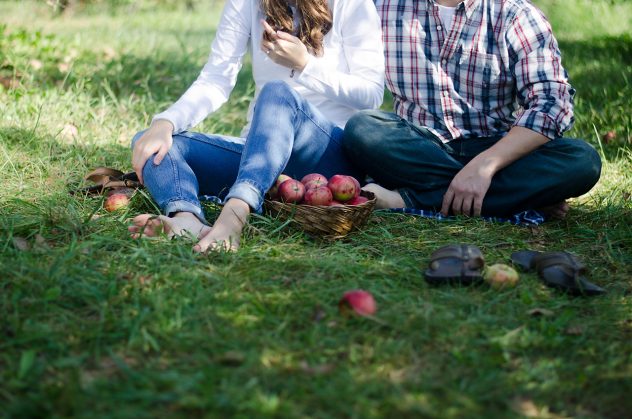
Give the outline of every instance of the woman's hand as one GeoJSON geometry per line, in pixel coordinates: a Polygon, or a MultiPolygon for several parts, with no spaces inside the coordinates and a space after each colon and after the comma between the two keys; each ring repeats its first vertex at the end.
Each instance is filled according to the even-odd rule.
{"type": "Polygon", "coordinates": [[[142,175],[142,171],[147,161],[152,155],[156,154],[154,160],[154,164],[159,165],[171,147],[173,142],[172,136],[174,127],[172,123],[166,120],[157,120],[152,123],[150,127],[135,144],[132,156],[132,166],[138,177],[141,184],[145,184],[142,175]]]}
{"type": "Polygon", "coordinates": [[[308,62],[309,54],[306,47],[298,38],[283,31],[276,31],[264,20],[261,21],[264,29],[265,35],[261,42],[261,50],[267,54],[272,61],[280,65],[300,71],[302,71],[308,62]]]}

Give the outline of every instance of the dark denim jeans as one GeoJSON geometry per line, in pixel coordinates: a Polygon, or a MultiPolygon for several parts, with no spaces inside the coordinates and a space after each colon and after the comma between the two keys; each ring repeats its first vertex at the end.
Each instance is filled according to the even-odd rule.
{"type": "MultiPolygon", "coordinates": [[[[155,165],[150,157],[143,169],[145,185],[164,213],[168,215],[180,211],[192,212],[204,222],[204,217],[198,198],[198,194],[218,196],[225,199],[235,197],[243,200],[255,211],[260,213],[265,193],[282,172],[298,179],[309,173],[317,172],[329,177],[335,174],[347,174],[359,177],[360,172],[352,166],[341,150],[342,129],[331,122],[285,82],[274,81],[266,84],[261,90],[254,111],[251,127],[247,139],[197,133],[185,132],[173,136],[173,145],[159,166],[155,165]]],[[[133,138],[132,145],[141,137],[142,131],[133,138]]]]}
{"type": "MultiPolygon", "coordinates": [[[[407,207],[439,211],[441,207],[444,195],[455,175],[475,156],[495,144],[501,137],[459,139],[444,143],[428,130],[413,125],[393,113],[378,111],[363,111],[351,118],[346,125],[343,137],[343,147],[350,159],[379,184],[389,189],[398,189],[407,207]]],[[[483,203],[482,214],[489,216],[508,216],[525,210],[542,208],[588,192],[600,178],[601,164],[600,157],[594,148],[582,140],[559,138],[549,142],[500,171],[494,176],[483,203]]]]}

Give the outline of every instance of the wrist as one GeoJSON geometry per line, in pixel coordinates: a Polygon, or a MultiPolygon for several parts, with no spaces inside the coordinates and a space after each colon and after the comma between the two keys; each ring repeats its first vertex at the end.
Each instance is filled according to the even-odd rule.
{"type": "Polygon", "coordinates": [[[174,126],[172,122],[168,120],[164,119],[157,119],[152,122],[150,128],[152,131],[167,132],[170,134],[173,134],[174,128],[174,126]]]}

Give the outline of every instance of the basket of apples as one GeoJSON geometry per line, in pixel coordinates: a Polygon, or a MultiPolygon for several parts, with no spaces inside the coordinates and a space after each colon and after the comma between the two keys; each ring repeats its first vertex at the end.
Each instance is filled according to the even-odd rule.
{"type": "Polygon", "coordinates": [[[359,182],[351,176],[343,175],[335,175],[328,179],[321,174],[313,173],[305,176],[299,181],[284,174],[280,175],[268,193],[268,198],[265,202],[265,206],[268,212],[282,219],[290,219],[307,232],[314,235],[332,238],[342,237],[365,224],[374,208],[376,199],[372,193],[361,190],[359,182]]]}

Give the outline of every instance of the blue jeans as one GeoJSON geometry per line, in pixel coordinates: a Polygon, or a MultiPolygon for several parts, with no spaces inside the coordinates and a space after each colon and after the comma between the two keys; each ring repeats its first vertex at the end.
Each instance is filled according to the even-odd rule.
{"type": "MultiPolygon", "coordinates": [[[[444,143],[428,130],[414,125],[392,113],[377,111],[362,111],[351,118],[345,127],[343,145],[348,156],[381,186],[399,191],[407,207],[437,211],[441,209],[443,197],[453,178],[473,158],[499,141],[503,136],[459,139],[444,143]]],[[[588,192],[599,180],[601,168],[601,160],[594,148],[582,140],[559,138],[547,143],[501,170],[494,176],[483,202],[482,215],[493,216],[508,216],[525,210],[542,208],[588,192]]]]}
{"type": "MultiPolygon", "coordinates": [[[[260,92],[253,114],[252,124],[247,139],[185,132],[173,136],[173,145],[161,163],[155,166],[151,157],[142,169],[145,185],[165,215],[183,211],[192,213],[205,222],[198,195],[214,195],[224,199],[238,198],[244,201],[256,212],[261,212],[264,195],[282,172],[298,179],[307,174],[317,172],[329,177],[335,174],[347,174],[360,178],[360,172],[348,161],[341,148],[342,129],[329,121],[315,108],[284,82],[274,81],[266,84],[260,92]]],[[[143,133],[139,132],[132,141],[132,148],[143,133]]]]}

